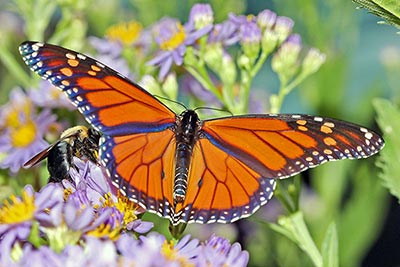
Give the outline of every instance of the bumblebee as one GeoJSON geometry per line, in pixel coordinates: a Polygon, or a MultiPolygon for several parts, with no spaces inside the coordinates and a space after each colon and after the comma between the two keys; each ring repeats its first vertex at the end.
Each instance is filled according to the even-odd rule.
{"type": "Polygon", "coordinates": [[[35,165],[47,157],[47,168],[50,175],[49,182],[60,182],[64,179],[70,179],[69,171],[71,167],[75,167],[73,163],[73,157],[77,157],[83,160],[89,160],[97,164],[98,159],[99,141],[101,135],[99,132],[91,128],[88,128],[84,126],[76,126],[66,130],[61,134],[60,139],[34,156],[24,164],[24,168],[29,168],[35,165]]]}

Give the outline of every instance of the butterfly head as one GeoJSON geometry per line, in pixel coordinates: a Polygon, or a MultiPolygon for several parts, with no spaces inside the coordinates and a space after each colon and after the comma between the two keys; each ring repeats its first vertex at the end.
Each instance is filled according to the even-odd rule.
{"type": "Polygon", "coordinates": [[[194,110],[185,110],[185,111],[181,113],[179,117],[182,134],[186,136],[196,135],[197,132],[200,127],[200,120],[197,114],[194,110]]]}

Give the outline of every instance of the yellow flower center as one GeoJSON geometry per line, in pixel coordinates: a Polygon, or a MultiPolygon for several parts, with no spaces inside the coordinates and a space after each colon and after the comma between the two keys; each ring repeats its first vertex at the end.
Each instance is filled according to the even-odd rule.
{"type": "Polygon", "coordinates": [[[176,248],[175,250],[175,245],[173,241],[169,241],[165,240],[163,246],[162,244],[161,252],[166,258],[172,261],[177,261],[180,263],[179,266],[188,267],[194,267],[195,265],[189,262],[188,259],[183,256],[179,255],[179,254],[176,248]]]}
{"type": "Polygon", "coordinates": [[[179,23],[177,23],[176,31],[169,40],[165,40],[160,44],[160,48],[164,50],[173,50],[180,46],[185,40],[186,36],[185,30],[183,26],[179,23]]]}
{"type": "Polygon", "coordinates": [[[111,197],[111,193],[107,193],[104,197],[105,199],[103,203],[103,207],[116,207],[120,212],[124,214],[123,222],[125,226],[130,222],[131,222],[137,219],[137,217],[135,214],[135,210],[137,209],[137,205],[133,202],[129,200],[129,199],[118,192],[118,200],[115,204],[111,197]]]}
{"type": "Polygon", "coordinates": [[[13,195],[10,198],[11,202],[7,200],[3,201],[3,205],[0,209],[0,224],[8,224],[19,223],[33,219],[34,211],[35,211],[34,196],[29,195],[26,191],[22,191],[22,200],[13,195]]]}
{"type": "Polygon", "coordinates": [[[13,146],[16,147],[25,147],[32,143],[35,139],[37,128],[36,130],[36,126],[32,120],[29,120],[27,123],[16,128],[11,129],[11,141],[13,146]]]}
{"type": "Polygon", "coordinates": [[[118,227],[118,226],[113,229],[110,228],[112,227],[108,224],[101,224],[101,225],[94,229],[86,233],[88,235],[100,238],[104,237],[108,237],[111,240],[116,240],[119,238],[121,231],[121,227],[118,227]]]}
{"type": "Polygon", "coordinates": [[[130,22],[117,24],[108,28],[106,32],[106,36],[110,39],[115,41],[119,41],[123,43],[125,45],[129,45],[136,41],[140,35],[141,32],[143,27],[140,23],[134,21],[130,22]]]}

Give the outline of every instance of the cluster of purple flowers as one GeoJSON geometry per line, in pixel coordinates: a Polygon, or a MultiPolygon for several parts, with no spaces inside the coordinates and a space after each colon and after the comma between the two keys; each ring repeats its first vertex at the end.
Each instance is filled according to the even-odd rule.
{"type": "Polygon", "coordinates": [[[239,244],[231,244],[224,238],[213,236],[206,242],[201,243],[196,239],[191,239],[189,235],[176,242],[166,240],[163,235],[153,232],[146,236],[142,235],[150,231],[154,223],[143,221],[137,217],[143,212],[140,208],[117,193],[103,174],[102,168],[90,162],[84,162],[74,157],[74,163],[77,169],[72,168],[70,172],[71,180],[64,180],[60,183],[50,183],[43,187],[39,192],[35,192],[30,185],[25,187],[21,197],[11,196],[0,208],[0,266],[165,266],[246,266],[249,254],[241,249],[239,244]]]}

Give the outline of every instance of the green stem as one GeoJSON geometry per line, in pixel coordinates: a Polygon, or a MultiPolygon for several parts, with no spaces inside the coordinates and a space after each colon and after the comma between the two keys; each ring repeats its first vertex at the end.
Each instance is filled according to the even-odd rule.
{"type": "Polygon", "coordinates": [[[285,97],[297,86],[308,76],[300,72],[300,74],[289,83],[287,83],[282,77],[281,80],[281,85],[276,100],[271,107],[271,113],[279,113],[285,97]]]}
{"type": "Polygon", "coordinates": [[[21,84],[26,88],[27,88],[33,85],[29,76],[17,62],[14,55],[12,55],[8,49],[4,47],[2,47],[0,55],[0,59],[6,67],[10,72],[16,79],[21,84]]]}

